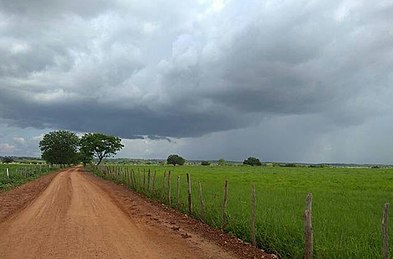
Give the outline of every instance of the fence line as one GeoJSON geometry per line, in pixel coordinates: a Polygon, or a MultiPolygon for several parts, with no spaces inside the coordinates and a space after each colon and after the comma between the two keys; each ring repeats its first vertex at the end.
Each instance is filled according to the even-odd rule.
{"type": "Polygon", "coordinates": [[[44,165],[30,164],[32,165],[26,164],[3,164],[0,169],[0,191],[8,190],[9,189],[22,184],[26,182],[37,178],[45,174],[60,168],[60,165],[44,165]]]}
{"type": "MultiPolygon", "coordinates": [[[[197,181],[198,192],[195,194],[200,203],[196,200],[197,208],[201,211],[194,211],[192,189],[191,174],[186,173],[187,204],[182,203],[180,199],[181,176],[176,174],[174,180],[170,171],[165,171],[158,177],[157,171],[151,172],[151,169],[142,171],[138,168],[136,172],[134,169],[128,170],[120,170],[114,166],[106,166],[102,165],[94,168],[106,178],[114,180],[120,180],[127,184],[130,188],[143,193],[153,198],[157,199],[171,207],[173,205],[179,209],[187,211],[190,216],[197,216],[201,221],[207,222],[206,218],[208,214],[206,204],[203,195],[203,190],[201,182],[197,181]],[[176,187],[172,192],[172,180],[175,181],[176,187]],[[160,183],[157,179],[161,179],[161,189],[156,185],[160,183]]],[[[303,216],[304,224],[304,259],[312,259],[314,255],[314,238],[312,218],[312,209],[313,197],[312,193],[308,193],[306,197],[306,204],[303,216]]],[[[251,184],[251,202],[250,225],[250,241],[253,246],[258,246],[257,237],[256,224],[257,212],[256,208],[257,204],[256,188],[256,184],[251,184]]],[[[383,208],[382,215],[382,259],[389,259],[388,226],[388,212],[389,204],[385,203],[383,208]]],[[[227,211],[228,201],[228,182],[226,179],[224,182],[222,206],[221,209],[221,224],[219,225],[223,231],[227,227],[230,218],[227,211]]]]}

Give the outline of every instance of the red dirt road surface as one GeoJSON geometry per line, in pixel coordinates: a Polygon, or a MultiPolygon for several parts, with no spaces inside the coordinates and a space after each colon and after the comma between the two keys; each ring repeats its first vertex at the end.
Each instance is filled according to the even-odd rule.
{"type": "MultiPolygon", "coordinates": [[[[23,208],[11,210],[12,214],[0,219],[0,258],[273,258],[259,250],[251,247],[225,234],[217,234],[217,231],[153,202],[148,201],[123,187],[100,179],[82,171],[82,168],[71,168],[55,175],[49,185],[27,204],[20,203],[23,208]]],[[[0,210],[6,207],[2,202],[8,198],[1,199],[7,192],[0,195],[0,210]]]]}

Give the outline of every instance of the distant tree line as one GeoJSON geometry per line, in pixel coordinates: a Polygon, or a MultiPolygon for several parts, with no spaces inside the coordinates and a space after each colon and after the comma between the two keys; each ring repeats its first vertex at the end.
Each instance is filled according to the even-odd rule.
{"type": "Polygon", "coordinates": [[[77,164],[81,162],[85,164],[92,162],[95,157],[98,166],[101,163],[103,159],[111,156],[115,154],[124,147],[120,138],[99,133],[88,133],[79,138],[75,133],[64,130],[50,132],[44,135],[43,139],[40,141],[39,146],[42,153],[42,157],[47,163],[52,164],[70,165],[77,164]]]}
{"type": "MultiPolygon", "coordinates": [[[[86,164],[91,163],[95,159],[97,165],[99,165],[104,159],[114,155],[124,147],[119,137],[107,135],[100,133],[87,133],[80,137],[79,137],[73,132],[61,130],[46,133],[40,142],[39,146],[42,153],[42,159],[51,164],[71,165],[81,163],[86,164]]],[[[179,165],[184,165],[186,161],[184,158],[176,154],[172,154],[167,157],[166,163],[174,166],[179,165]]],[[[243,161],[243,165],[257,166],[261,166],[262,164],[258,158],[250,157],[243,161]]],[[[220,159],[217,163],[222,166],[228,164],[224,159],[220,159]]],[[[212,163],[208,161],[202,161],[200,165],[208,166],[212,163]]],[[[13,161],[4,157],[3,162],[8,163],[13,161]]]]}
{"type": "Polygon", "coordinates": [[[4,157],[0,160],[2,160],[2,163],[10,163],[14,162],[14,159],[11,157],[5,156],[7,157],[4,157]]]}
{"type": "MultiPolygon", "coordinates": [[[[170,164],[175,166],[178,165],[184,165],[185,161],[186,160],[182,157],[176,154],[173,154],[169,155],[166,161],[167,164],[170,164]]],[[[256,166],[260,166],[263,164],[262,163],[258,158],[252,157],[246,158],[243,162],[244,165],[256,166]]],[[[216,163],[220,166],[222,166],[230,164],[223,159],[219,159],[216,163]]],[[[208,161],[202,161],[201,160],[200,165],[205,166],[210,166],[212,162],[208,161]]]]}

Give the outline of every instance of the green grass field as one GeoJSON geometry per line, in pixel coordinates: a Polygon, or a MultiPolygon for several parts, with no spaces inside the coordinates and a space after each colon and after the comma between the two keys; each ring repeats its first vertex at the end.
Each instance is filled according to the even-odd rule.
{"type": "Polygon", "coordinates": [[[8,190],[20,185],[37,178],[42,175],[57,169],[53,167],[50,168],[46,165],[38,165],[16,164],[0,164],[0,191],[8,190]],[[9,177],[7,177],[6,172],[7,167],[9,170],[9,177]]]}
{"type": "MultiPolygon", "coordinates": [[[[155,166],[121,167],[117,166],[115,171],[121,174],[115,177],[98,173],[102,176],[121,182],[123,172],[134,170],[137,182],[136,189],[151,197],[167,203],[167,179],[164,180],[164,191],[162,192],[164,171],[171,171],[172,199],[172,205],[185,212],[187,211],[187,194],[186,173],[191,173],[194,209],[194,216],[215,227],[220,227],[222,222],[222,209],[224,180],[228,179],[228,223],[225,230],[246,241],[250,240],[251,190],[252,183],[256,183],[257,203],[257,242],[259,247],[269,252],[275,253],[284,258],[302,258],[304,245],[303,228],[303,215],[305,207],[305,199],[308,192],[313,192],[313,202],[314,254],[316,258],[381,258],[382,253],[381,226],[382,210],[384,203],[393,201],[393,169],[325,168],[286,168],[264,167],[228,166],[155,166]],[[151,173],[156,172],[155,192],[147,192],[147,173],[142,173],[150,169],[151,173]],[[198,192],[198,182],[202,182],[203,194],[206,205],[206,214],[201,209],[198,192]],[[180,190],[180,203],[176,202],[176,180],[178,175],[181,179],[180,190]]],[[[389,228],[393,226],[392,217],[389,217],[389,228]]],[[[393,235],[389,234],[390,240],[393,240],[393,235]]],[[[152,189],[152,179],[150,189],[152,189]]]]}

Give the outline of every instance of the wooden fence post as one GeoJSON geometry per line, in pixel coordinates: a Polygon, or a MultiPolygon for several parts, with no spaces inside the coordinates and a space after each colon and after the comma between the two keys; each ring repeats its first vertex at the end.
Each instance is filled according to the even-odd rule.
{"type": "Polygon", "coordinates": [[[228,182],[229,181],[225,180],[224,185],[224,194],[222,210],[222,223],[221,228],[222,230],[226,227],[227,223],[227,210],[228,192],[228,182]]]}
{"type": "Polygon", "coordinates": [[[188,207],[189,215],[193,214],[192,213],[192,197],[191,182],[190,175],[189,173],[185,174],[187,175],[188,195],[188,207]]]}
{"type": "Polygon", "coordinates": [[[202,218],[204,218],[206,214],[206,208],[205,203],[203,197],[202,189],[202,185],[200,181],[199,184],[199,197],[201,206],[202,214],[202,218]]]}
{"type": "Polygon", "coordinates": [[[255,229],[256,219],[256,187],[254,183],[252,186],[252,202],[251,219],[251,241],[253,246],[256,246],[256,233],[255,229]]]}
{"type": "Polygon", "coordinates": [[[137,185],[137,180],[136,179],[135,172],[136,171],[132,170],[132,175],[134,188],[136,191],[137,185]]]}
{"type": "Polygon", "coordinates": [[[312,218],[312,193],[308,193],[306,199],[306,208],[304,212],[304,226],[305,240],[304,259],[312,259],[313,257],[313,239],[312,218]]]}
{"type": "Polygon", "coordinates": [[[127,178],[128,186],[131,187],[132,185],[131,174],[129,169],[127,169],[127,178]]]}
{"type": "Polygon", "coordinates": [[[153,177],[153,181],[152,186],[153,184],[152,188],[152,191],[155,192],[156,178],[156,171],[154,171],[153,177]]]}
{"type": "Polygon", "coordinates": [[[180,176],[177,176],[176,191],[176,202],[178,206],[180,203],[180,176]]]}
{"type": "Polygon", "coordinates": [[[146,190],[146,172],[144,168],[143,171],[143,190],[146,190]]]}
{"type": "Polygon", "coordinates": [[[162,200],[165,199],[165,191],[164,193],[165,189],[165,185],[166,175],[166,171],[164,171],[164,174],[161,187],[161,198],[162,200]]]}
{"type": "Polygon", "coordinates": [[[133,171],[131,167],[129,170],[129,176],[130,180],[129,178],[130,184],[130,185],[133,189],[134,188],[133,177],[133,171]]]}
{"type": "Polygon", "coordinates": [[[389,254],[388,235],[388,213],[389,203],[385,203],[383,208],[382,227],[382,232],[383,244],[382,251],[383,255],[383,259],[387,259],[389,258],[389,254]]]}
{"type": "Polygon", "coordinates": [[[150,169],[148,169],[148,173],[147,184],[147,189],[149,193],[150,191],[150,181],[151,173],[150,169]]]}
{"type": "Polygon", "coordinates": [[[169,171],[168,174],[168,204],[170,208],[171,206],[171,201],[172,203],[171,194],[171,171],[169,171]]]}
{"type": "Polygon", "coordinates": [[[143,182],[142,183],[141,176],[141,170],[138,169],[137,173],[136,171],[134,175],[135,176],[135,180],[137,184],[138,188],[139,188],[141,187],[143,182]]]}

